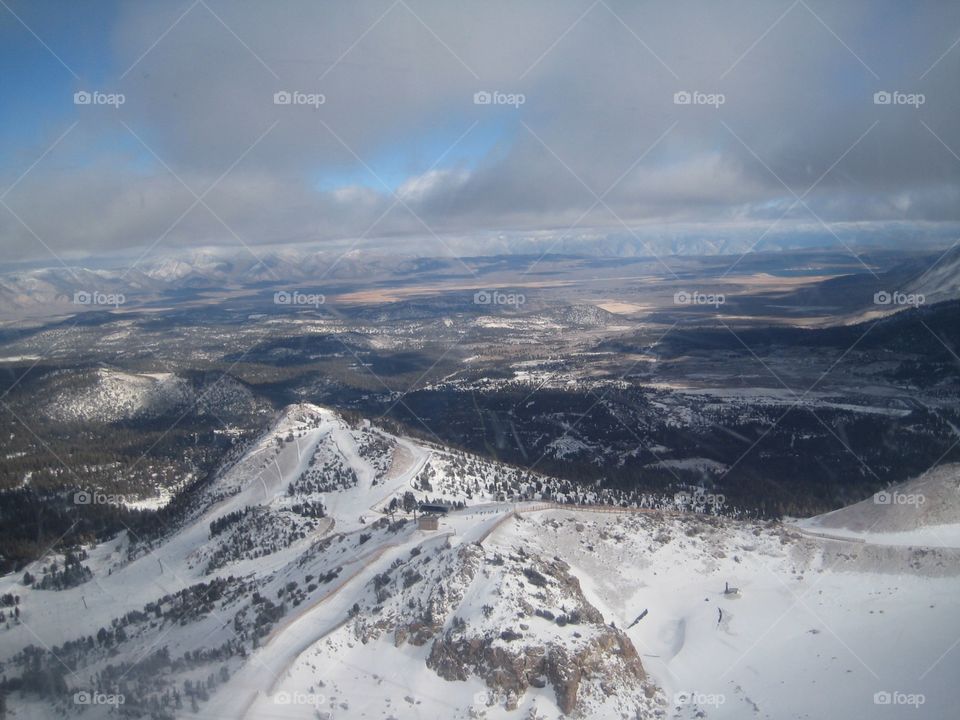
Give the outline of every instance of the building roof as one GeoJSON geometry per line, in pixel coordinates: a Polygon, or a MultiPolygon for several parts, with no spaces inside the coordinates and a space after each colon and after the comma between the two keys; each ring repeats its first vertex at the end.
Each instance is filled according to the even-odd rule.
{"type": "Polygon", "coordinates": [[[420,505],[420,511],[426,513],[439,513],[446,514],[454,507],[452,505],[445,503],[424,503],[420,505]]]}

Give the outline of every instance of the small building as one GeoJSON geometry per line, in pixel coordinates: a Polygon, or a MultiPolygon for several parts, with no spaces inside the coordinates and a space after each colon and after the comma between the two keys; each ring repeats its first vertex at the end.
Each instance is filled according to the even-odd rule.
{"type": "Polygon", "coordinates": [[[439,520],[439,516],[435,514],[426,514],[419,517],[418,522],[418,526],[419,530],[434,531],[438,530],[439,520]]]}

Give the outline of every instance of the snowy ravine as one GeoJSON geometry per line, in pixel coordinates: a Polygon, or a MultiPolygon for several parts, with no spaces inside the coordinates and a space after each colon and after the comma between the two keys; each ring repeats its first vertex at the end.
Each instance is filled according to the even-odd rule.
{"type": "MultiPolygon", "coordinates": [[[[758,523],[665,509],[558,508],[539,499],[551,480],[379,430],[364,422],[354,428],[331,410],[299,404],[288,408],[262,437],[204,487],[187,520],[150,545],[124,535],[86,550],[90,579],[64,590],[41,590],[23,583],[23,572],[0,578],[0,595],[19,595],[19,615],[0,626],[1,673],[18,681],[5,699],[11,718],[143,716],[161,718],[720,718],[954,718],[960,657],[960,517],[959,469],[950,465],[893,491],[914,502],[866,502],[808,521],[758,523]],[[437,530],[421,529],[408,509],[426,500],[465,504],[441,518],[437,530]]],[[[50,557],[26,569],[40,578],[50,557]]]]}

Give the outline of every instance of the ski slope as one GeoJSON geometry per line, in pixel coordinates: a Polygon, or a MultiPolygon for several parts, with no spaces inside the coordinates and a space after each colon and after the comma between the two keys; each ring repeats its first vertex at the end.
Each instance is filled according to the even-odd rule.
{"type": "MultiPolygon", "coordinates": [[[[803,718],[953,718],[960,639],[960,546],[954,542],[958,470],[951,465],[891,491],[925,502],[862,503],[814,519],[764,523],[654,510],[619,512],[497,499],[493,477],[510,477],[510,470],[362,425],[353,428],[331,410],[305,404],[289,407],[256,442],[205,486],[191,515],[148,547],[125,534],[88,550],[92,580],[62,591],[43,591],[23,585],[21,574],[0,577],[0,593],[20,594],[21,621],[0,631],[0,659],[15,676],[24,647],[45,648],[52,664],[66,641],[95,635],[132,612],[124,637],[63,664],[69,692],[93,689],[92,679],[125,662],[121,686],[132,698],[162,688],[205,682],[200,703],[177,706],[174,718],[530,718],[534,717],[803,718]],[[441,518],[438,531],[422,530],[409,516],[384,514],[389,501],[406,493],[467,503],[441,518]],[[151,674],[136,670],[161,649],[170,654],[151,674]],[[324,517],[300,516],[295,507],[322,500],[324,517]],[[205,600],[220,582],[213,603],[205,600]]],[[[13,693],[7,700],[19,717],[54,718],[80,714],[68,700],[42,703],[35,695],[13,693]]],[[[112,717],[110,707],[84,706],[83,718],[112,717]]]]}

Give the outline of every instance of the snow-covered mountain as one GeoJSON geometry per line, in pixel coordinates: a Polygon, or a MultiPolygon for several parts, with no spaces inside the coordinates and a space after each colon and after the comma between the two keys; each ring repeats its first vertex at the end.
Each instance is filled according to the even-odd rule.
{"type": "Polygon", "coordinates": [[[101,368],[92,373],[91,382],[74,393],[63,393],[54,401],[49,402],[45,407],[46,414],[60,420],[72,420],[110,422],[126,419],[157,416],[186,406],[192,394],[192,390],[184,380],[171,373],[148,374],[134,374],[101,368]]]}
{"type": "Polygon", "coordinates": [[[960,297],[960,247],[954,245],[946,253],[936,258],[936,263],[928,267],[907,285],[906,292],[923,295],[927,303],[939,302],[960,297]]]}
{"type": "Polygon", "coordinates": [[[866,541],[872,544],[906,545],[911,544],[936,547],[960,547],[960,474],[956,465],[938,466],[912,481],[893,486],[851,506],[798,523],[805,530],[866,541]]]}
{"type": "Polygon", "coordinates": [[[252,392],[233,377],[219,375],[207,382],[200,381],[194,382],[173,372],[155,373],[132,373],[110,368],[101,367],[92,370],[65,374],[53,374],[36,392],[37,408],[42,414],[59,421],[69,421],[109,423],[118,421],[151,419],[165,415],[193,411],[200,415],[216,413],[222,416],[231,416],[239,412],[252,412],[257,404],[252,392]]]}
{"type": "Polygon", "coordinates": [[[406,261],[366,255],[361,262],[355,254],[300,249],[267,251],[256,255],[232,249],[216,248],[196,250],[138,260],[134,258],[92,261],[93,265],[60,265],[0,272],[0,312],[8,317],[63,315],[89,310],[110,310],[118,306],[142,305],[169,297],[170,293],[198,288],[219,289],[267,283],[308,283],[321,276],[327,279],[365,277],[407,266],[406,261]]]}
{"type": "Polygon", "coordinates": [[[125,304],[127,300],[154,297],[164,290],[164,283],[135,269],[131,270],[94,269],[78,266],[57,266],[30,270],[22,270],[0,274],[0,310],[4,316],[35,315],[39,316],[75,313],[85,309],[110,309],[125,304]]]}
{"type": "MultiPolygon", "coordinates": [[[[541,273],[556,272],[558,277],[578,278],[576,263],[568,265],[575,256],[589,265],[590,259],[621,258],[624,264],[639,263],[647,257],[655,274],[668,266],[654,262],[647,244],[637,247],[635,237],[620,241],[600,241],[566,247],[522,241],[487,246],[486,256],[475,257],[476,243],[465,243],[458,257],[421,255],[431,246],[414,244],[388,252],[345,248],[337,249],[295,246],[250,249],[207,247],[142,258],[91,258],[88,265],[64,265],[0,271],[0,319],[68,315],[84,311],[116,309],[115,297],[121,307],[140,307],[191,299],[201,290],[208,298],[224,292],[229,298],[239,291],[270,297],[269,288],[315,287],[374,280],[414,284],[427,278],[435,281],[467,274],[492,281],[504,272],[508,286],[511,270],[518,272],[513,277],[522,281],[531,255],[558,253],[538,262],[541,273]]],[[[878,290],[922,294],[928,304],[960,297],[960,248],[953,247],[945,253],[908,259],[875,278],[845,274],[797,291],[794,298],[802,303],[847,305],[865,297],[870,301],[878,290]]],[[[711,257],[726,254],[735,257],[751,250],[747,237],[728,242],[694,241],[661,245],[654,256],[671,256],[695,274],[702,261],[709,270],[711,257]]],[[[581,327],[601,327],[616,317],[587,303],[561,309],[559,321],[581,327]]],[[[761,267],[776,268],[771,254],[761,267]]],[[[786,267],[791,267],[796,256],[786,253],[786,267]]]]}
{"type": "MultiPolygon", "coordinates": [[[[558,492],[551,479],[348,421],[329,410],[306,404],[289,407],[262,436],[226,465],[194,498],[187,514],[150,541],[125,534],[68,558],[44,558],[20,573],[0,578],[0,596],[13,596],[0,631],[0,661],[11,684],[5,703],[17,718],[110,717],[119,708],[126,716],[221,718],[793,718],[951,717],[959,658],[949,653],[960,632],[960,546],[913,546],[868,528],[852,538],[838,536],[829,515],[802,524],[738,521],[660,501],[632,509],[593,505],[591,495],[558,492]],[[414,509],[425,502],[450,504],[434,525],[414,520],[414,509]],[[44,577],[58,577],[60,590],[40,589],[44,577]],[[545,500],[578,500],[574,506],[545,500]]],[[[953,495],[960,468],[942,467],[943,483],[896,489],[899,493],[930,492],[954,514],[929,514],[915,523],[930,527],[953,521],[960,498],[953,495]]]]}

